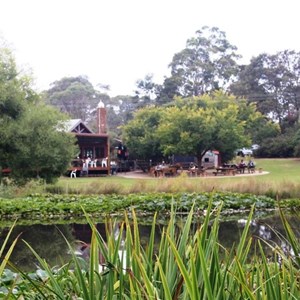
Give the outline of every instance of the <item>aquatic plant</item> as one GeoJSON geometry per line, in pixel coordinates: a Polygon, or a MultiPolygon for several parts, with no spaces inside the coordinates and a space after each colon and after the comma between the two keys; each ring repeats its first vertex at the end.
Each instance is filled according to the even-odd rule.
{"type": "Polygon", "coordinates": [[[132,219],[128,219],[126,211],[124,221],[116,227],[109,219],[106,224],[106,241],[99,233],[88,215],[86,217],[92,229],[92,237],[90,246],[89,259],[85,260],[77,256],[73,246],[66,240],[72,256],[71,261],[61,267],[51,267],[28,245],[36,257],[39,263],[39,269],[33,273],[27,274],[20,272],[9,283],[2,281],[1,286],[6,286],[6,291],[13,291],[15,299],[85,299],[227,299],[299,299],[300,295],[298,280],[300,274],[299,267],[299,243],[281,211],[282,220],[287,232],[286,241],[293,250],[293,255],[288,254],[281,249],[279,245],[271,245],[273,252],[273,257],[267,257],[262,246],[264,240],[254,239],[248,234],[254,210],[253,204],[241,236],[239,243],[228,249],[219,244],[218,233],[223,202],[214,207],[212,197],[207,207],[206,217],[196,230],[192,230],[195,205],[191,208],[183,227],[176,226],[176,202],[172,202],[169,222],[161,233],[159,245],[155,246],[155,237],[156,213],[153,220],[151,233],[146,246],[141,245],[137,215],[132,209],[132,219]],[[251,243],[256,243],[257,254],[249,256],[251,243]],[[103,263],[100,259],[100,253],[105,258],[103,263]],[[116,234],[113,228],[118,229],[116,234]]]}
{"type": "MultiPolygon", "coordinates": [[[[246,194],[219,192],[209,193],[153,193],[122,195],[117,194],[107,195],[64,195],[42,194],[33,194],[23,198],[7,199],[0,199],[0,214],[3,219],[15,219],[46,220],[65,219],[83,216],[82,207],[89,214],[96,216],[104,216],[108,214],[115,214],[123,215],[124,210],[130,212],[133,208],[137,213],[148,214],[152,214],[158,211],[161,213],[169,213],[172,203],[176,208],[177,213],[188,213],[193,205],[195,211],[199,212],[207,209],[210,197],[211,198],[213,207],[218,206],[220,202],[223,202],[223,213],[228,210],[236,211],[241,210],[249,210],[254,203],[256,206],[256,210],[269,209],[274,209],[276,204],[275,200],[269,197],[246,194]]],[[[295,205],[295,200],[292,204],[295,205]]]]}

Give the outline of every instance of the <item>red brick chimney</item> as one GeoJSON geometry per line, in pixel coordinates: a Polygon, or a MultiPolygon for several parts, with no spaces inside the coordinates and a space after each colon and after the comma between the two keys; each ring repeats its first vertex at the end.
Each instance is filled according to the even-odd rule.
{"type": "Polygon", "coordinates": [[[97,107],[97,122],[98,134],[106,134],[107,132],[107,124],[106,126],[107,121],[106,108],[104,107],[104,103],[101,101],[100,101],[97,107]]]}

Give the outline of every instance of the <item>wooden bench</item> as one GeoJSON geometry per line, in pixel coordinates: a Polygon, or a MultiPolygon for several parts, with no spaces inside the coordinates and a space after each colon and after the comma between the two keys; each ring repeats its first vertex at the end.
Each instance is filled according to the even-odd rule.
{"type": "Polygon", "coordinates": [[[247,166],[237,166],[236,169],[236,173],[243,174],[244,174],[246,169],[247,169],[247,166]]]}
{"type": "Polygon", "coordinates": [[[220,172],[215,171],[213,172],[212,172],[216,177],[218,174],[221,175],[223,174],[220,172]]]}
{"type": "Polygon", "coordinates": [[[248,167],[248,173],[255,173],[255,166],[253,167],[248,167]]]}
{"type": "Polygon", "coordinates": [[[202,176],[206,176],[207,174],[206,169],[204,168],[200,168],[202,169],[195,168],[197,169],[189,169],[188,172],[188,176],[193,177],[202,176]]]}

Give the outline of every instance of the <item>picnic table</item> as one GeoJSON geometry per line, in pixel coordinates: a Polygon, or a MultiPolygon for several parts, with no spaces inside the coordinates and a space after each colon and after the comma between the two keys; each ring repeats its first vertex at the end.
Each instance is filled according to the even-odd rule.
{"type": "Polygon", "coordinates": [[[158,165],[151,168],[150,169],[150,174],[151,174],[155,177],[168,177],[166,176],[172,177],[177,175],[177,170],[178,172],[179,166],[177,165],[158,165]]]}
{"type": "MultiPolygon", "coordinates": [[[[231,169],[235,170],[235,174],[239,173],[240,174],[244,174],[246,169],[248,168],[246,164],[231,164],[225,163],[227,164],[223,164],[222,167],[223,168],[231,169]]],[[[249,172],[249,169],[248,170],[249,172]]]]}
{"type": "Polygon", "coordinates": [[[235,175],[236,173],[236,168],[230,167],[217,167],[213,173],[215,176],[220,175],[235,175]]]}

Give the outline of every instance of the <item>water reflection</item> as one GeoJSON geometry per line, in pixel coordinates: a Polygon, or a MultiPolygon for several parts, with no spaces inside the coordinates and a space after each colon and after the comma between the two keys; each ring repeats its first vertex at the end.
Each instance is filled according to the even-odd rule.
{"type": "MultiPolygon", "coordinates": [[[[50,265],[61,265],[68,257],[68,250],[67,245],[63,237],[64,236],[71,242],[75,240],[72,230],[72,226],[68,225],[34,225],[32,226],[16,226],[14,229],[10,239],[12,242],[19,234],[20,237],[11,256],[11,261],[23,270],[30,270],[35,269],[38,264],[36,259],[29,248],[25,245],[24,241],[30,244],[37,253],[43,258],[47,259],[50,265]]],[[[0,228],[0,244],[2,244],[7,235],[9,228],[0,228]]]]}
{"type": "MultiPolygon", "coordinates": [[[[72,223],[63,225],[46,225],[18,226],[14,229],[11,241],[21,233],[21,239],[18,241],[11,257],[11,261],[23,270],[28,271],[36,268],[37,262],[30,250],[22,241],[23,239],[30,244],[41,257],[46,259],[51,266],[60,265],[70,259],[68,248],[63,236],[72,244],[76,245],[76,241],[82,241],[81,246],[86,245],[90,242],[91,232],[89,225],[83,224],[72,223]]],[[[290,247],[287,242],[283,239],[284,234],[284,230],[279,216],[275,214],[270,217],[262,218],[257,217],[252,220],[249,234],[252,236],[253,240],[262,239],[274,245],[276,244],[288,253],[292,254],[290,247]]],[[[238,244],[247,220],[241,217],[234,220],[225,220],[221,222],[219,230],[219,240],[222,246],[229,249],[234,245],[238,244]]],[[[150,235],[151,225],[140,225],[139,227],[141,243],[146,246],[150,235]]],[[[299,227],[299,217],[295,216],[289,216],[288,220],[297,237],[300,238],[299,227]]],[[[156,227],[155,241],[158,245],[161,235],[163,225],[158,223],[156,227]]],[[[99,223],[96,228],[106,241],[106,232],[104,223],[99,223]]],[[[0,228],[0,243],[2,244],[8,232],[9,228],[0,228]]],[[[272,251],[264,242],[263,245],[266,255],[272,255],[272,251]]],[[[194,229],[198,228],[201,223],[201,219],[193,224],[194,229]]],[[[184,223],[184,219],[178,221],[179,228],[184,223]]],[[[115,227],[115,234],[117,235],[118,227],[115,227]]],[[[257,250],[253,246],[252,253],[257,250]]],[[[84,252],[84,247],[80,250],[84,252]]]]}
{"type": "MultiPolygon", "coordinates": [[[[271,258],[273,255],[272,247],[279,247],[286,256],[296,257],[291,246],[284,236],[286,236],[284,228],[279,215],[274,215],[274,216],[262,219],[255,219],[251,221],[250,226],[250,231],[249,233],[254,241],[252,249],[252,254],[255,250],[256,240],[259,239],[268,243],[261,243],[263,249],[266,256],[271,258]]],[[[288,215],[287,218],[288,222],[291,227],[297,238],[300,238],[299,225],[300,221],[299,216],[288,215]]],[[[246,224],[247,220],[245,219],[239,219],[236,223],[237,228],[241,229],[236,231],[239,232],[239,237],[246,224]]],[[[220,237],[221,242],[225,237],[220,237]]],[[[227,226],[224,227],[227,228],[227,226]]],[[[220,230],[221,233],[221,227],[220,230]]],[[[238,240],[235,241],[238,242],[238,240]]]]}

